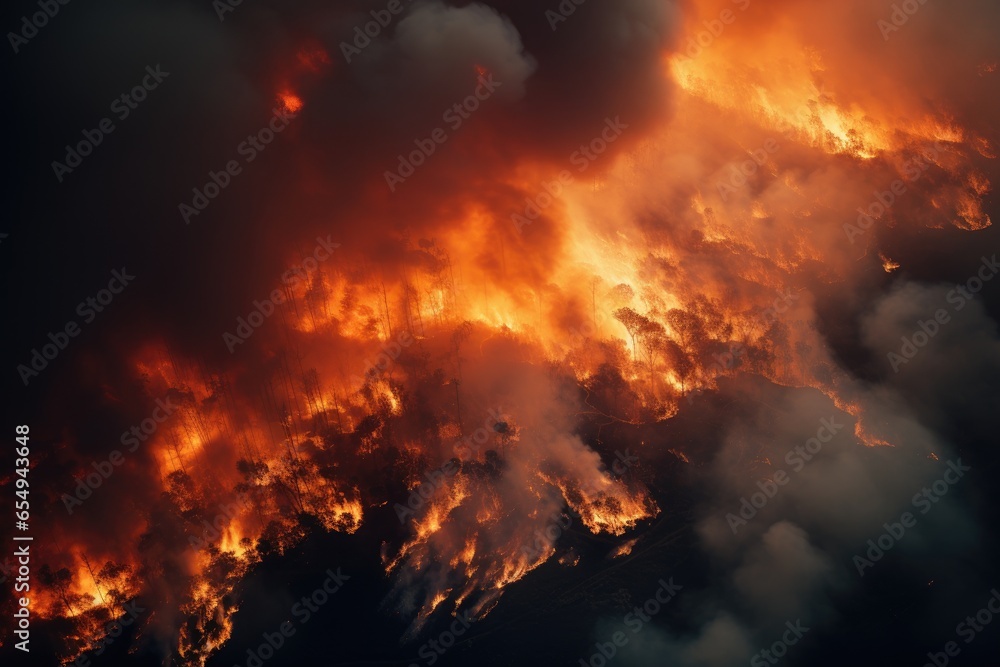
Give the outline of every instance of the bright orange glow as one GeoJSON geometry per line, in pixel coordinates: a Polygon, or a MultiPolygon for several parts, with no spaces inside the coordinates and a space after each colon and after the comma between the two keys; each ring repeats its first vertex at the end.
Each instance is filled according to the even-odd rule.
{"type": "Polygon", "coordinates": [[[303,107],[303,103],[300,97],[293,93],[285,91],[279,94],[278,98],[279,102],[282,106],[283,110],[290,113],[297,113],[303,107]]]}

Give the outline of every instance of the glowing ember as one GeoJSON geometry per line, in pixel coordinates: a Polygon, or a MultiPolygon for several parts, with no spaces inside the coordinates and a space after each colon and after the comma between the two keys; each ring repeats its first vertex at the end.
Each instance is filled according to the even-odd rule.
{"type": "Polygon", "coordinates": [[[289,113],[296,113],[301,110],[303,103],[300,97],[293,93],[285,91],[278,95],[278,100],[283,110],[289,113]]]}

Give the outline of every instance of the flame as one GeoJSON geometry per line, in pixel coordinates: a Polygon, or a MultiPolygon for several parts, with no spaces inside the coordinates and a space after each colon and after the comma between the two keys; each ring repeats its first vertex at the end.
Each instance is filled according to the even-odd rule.
{"type": "Polygon", "coordinates": [[[610,558],[619,558],[630,555],[638,541],[637,537],[636,539],[627,540],[627,541],[615,547],[609,555],[610,558]]]}
{"type": "Polygon", "coordinates": [[[277,98],[280,105],[283,110],[289,113],[296,113],[302,109],[303,103],[300,97],[294,93],[286,90],[279,93],[277,98]]]}
{"type": "Polygon", "coordinates": [[[882,262],[882,266],[886,273],[892,273],[900,268],[900,264],[894,261],[888,257],[883,253],[879,252],[879,256],[882,262]]]}
{"type": "Polygon", "coordinates": [[[802,53],[798,67],[791,67],[783,72],[780,86],[770,86],[745,76],[743,72],[722,68],[722,77],[729,77],[728,85],[719,85],[720,69],[712,59],[693,60],[682,56],[673,56],[667,61],[671,73],[683,90],[690,95],[725,109],[747,111],[750,118],[774,131],[796,136],[827,152],[849,154],[864,159],[872,159],[890,148],[887,128],[878,126],[857,107],[838,105],[817,80],[816,74],[823,70],[817,54],[802,53]]]}

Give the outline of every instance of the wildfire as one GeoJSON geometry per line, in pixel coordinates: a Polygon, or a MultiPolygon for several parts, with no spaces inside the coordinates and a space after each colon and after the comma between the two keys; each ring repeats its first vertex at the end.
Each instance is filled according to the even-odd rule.
{"type": "Polygon", "coordinates": [[[894,261],[888,257],[883,253],[879,253],[883,268],[886,273],[892,273],[900,267],[899,263],[894,261]]]}
{"type": "MultiPolygon", "coordinates": [[[[161,534],[182,535],[190,547],[181,559],[191,584],[176,595],[186,620],[176,628],[177,652],[183,664],[203,664],[231,635],[237,583],[269,553],[285,553],[306,537],[302,516],[328,531],[352,534],[374,513],[401,507],[408,538],[382,549],[397,606],[412,619],[411,638],[436,616],[466,610],[481,619],[497,604],[505,590],[551,559],[573,566],[580,556],[559,547],[565,521],[581,523],[579,532],[620,538],[610,557],[629,556],[640,539],[631,534],[664,511],[637,477],[608,475],[599,437],[583,441],[577,423],[638,425],[670,419],[725,378],[748,373],[786,387],[815,388],[855,420],[855,437],[865,446],[891,446],[857,385],[839,371],[812,310],[805,274],[832,285],[848,282],[858,255],[841,229],[867,200],[844,204],[840,186],[870,199],[870,174],[895,176],[918,150],[937,144],[946,148],[923,163],[934,176],[907,182],[909,198],[929,196],[939,217],[926,224],[979,229],[991,224],[981,205],[992,184],[971,159],[993,157],[991,144],[944,112],[908,114],[863,100],[829,80],[837,55],[824,53],[784,24],[747,36],[734,28],[697,54],[663,53],[662,78],[677,85],[671,115],[605,161],[569,179],[533,224],[516,232],[509,218],[570,166],[526,158],[490,180],[500,184],[496,193],[475,182],[476,201],[438,204],[435,235],[382,225],[379,250],[397,260],[348,257],[282,289],[288,300],[233,363],[217,366],[181,355],[165,341],[148,342],[133,353],[130,369],[145,395],[170,398],[180,407],[143,445],[156,469],[157,509],[140,515],[133,553],[111,554],[83,545],[52,576],[54,593],[36,603],[39,616],[72,620],[77,630],[63,651],[67,664],[78,657],[122,602],[140,595],[136,572],[158,573],[161,534]],[[411,498],[397,499],[382,478],[391,473],[411,498]],[[719,139],[720,128],[731,128],[730,142],[719,139]]],[[[312,46],[296,53],[299,68],[313,73],[331,62],[325,50],[312,46]]],[[[297,114],[304,100],[288,86],[276,96],[282,110],[297,114]]],[[[698,2],[680,44],[717,8],[698,2]]],[[[356,223],[374,228],[383,212],[374,205],[356,223]]],[[[888,274],[901,266],[879,249],[879,265],[888,274]]],[[[691,459],[672,442],[661,448],[683,464],[691,459]]],[[[986,63],[978,75],[994,75],[996,63],[986,63]]],[[[476,63],[479,78],[491,71],[476,63]]]]}

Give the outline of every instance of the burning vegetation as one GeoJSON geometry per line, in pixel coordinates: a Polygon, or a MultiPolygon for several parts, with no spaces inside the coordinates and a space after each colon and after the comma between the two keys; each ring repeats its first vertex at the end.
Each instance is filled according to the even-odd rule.
{"type": "MultiPolygon", "coordinates": [[[[299,49],[297,68],[269,98],[300,118],[282,150],[295,154],[294,177],[281,186],[319,207],[328,188],[342,198],[326,225],[339,245],[329,259],[259,291],[282,296],[235,349],[212,330],[202,338],[206,354],[155,331],[125,348],[126,369],[112,371],[89,359],[87,381],[110,413],[124,405],[167,399],[176,407],[115,473],[142,490],[133,496],[112,478],[69,516],[55,491],[48,542],[63,547],[48,554],[32,613],[61,629],[60,658],[68,665],[103,639],[108,621],[129,619],[131,602],[153,609],[138,632],[167,643],[179,664],[202,665],[230,637],[242,579],[265,557],[288,552],[314,530],[355,534],[375,511],[398,512],[404,537],[386,535],[381,559],[393,588],[386,605],[407,619],[414,638],[435,614],[487,615],[507,589],[549,560],[575,564],[548,528],[563,515],[578,517],[580,530],[614,539],[614,556],[630,554],[642,527],[672,509],[658,506],[641,473],[651,449],[689,463],[683,444],[661,441],[633,442],[638,463],[616,475],[599,427],[614,424],[641,426],[671,420],[729,376],[755,375],[781,386],[818,389],[854,419],[856,438],[870,447],[892,447],[894,434],[869,417],[868,393],[831,352],[814,311],[816,293],[838,285],[845,289],[901,269],[880,245],[880,231],[904,225],[980,230],[991,224],[983,206],[996,140],[964,105],[930,105],[906,85],[914,65],[893,58],[859,82],[843,10],[792,3],[733,5],[735,20],[705,45],[697,37],[726,3],[705,1],[658,6],[628,20],[641,45],[626,53],[639,62],[618,91],[600,70],[569,128],[558,127],[544,67],[564,67],[558,39],[574,30],[601,31],[583,7],[558,28],[556,46],[537,46],[541,34],[518,35],[513,26],[532,10],[512,6],[510,19],[490,9],[419,9],[399,25],[390,47],[417,60],[376,60],[330,65],[335,47],[299,49]],[[459,43],[461,93],[475,67],[503,82],[496,95],[396,193],[389,193],[380,175],[407,143],[379,142],[373,158],[357,157],[368,176],[334,184],[314,111],[333,108],[317,80],[358,97],[357,117],[387,90],[364,87],[365,76],[394,81],[391,66],[411,67],[415,83],[436,89],[430,108],[454,97],[450,88],[418,65],[449,67],[410,34],[421,22],[433,24],[439,10],[502,37],[499,45],[459,43]],[[76,517],[126,506],[113,540],[95,539],[93,520],[76,517]],[[911,184],[890,206],[871,208],[872,196],[900,177],[911,184]],[[601,130],[620,111],[624,126],[611,144],[601,130]],[[854,236],[860,212],[873,226],[854,236]],[[556,135],[532,149],[543,131],[556,135]],[[526,203],[536,214],[522,225],[526,203]]],[[[313,224],[298,234],[297,208],[268,204],[261,208],[267,242],[295,229],[268,250],[282,266],[300,266],[313,224]]],[[[49,456],[67,493],[93,469],[77,450],[89,435],[63,431],[49,456]]],[[[993,81],[996,66],[971,61],[968,76],[993,81]]],[[[229,329],[244,306],[222,302],[229,329]]],[[[392,103],[415,100],[407,83],[392,103]]],[[[613,48],[613,40],[599,32],[596,48],[613,48]]],[[[417,103],[407,129],[425,118],[417,103]]],[[[284,201],[281,187],[262,196],[284,201]]]]}

